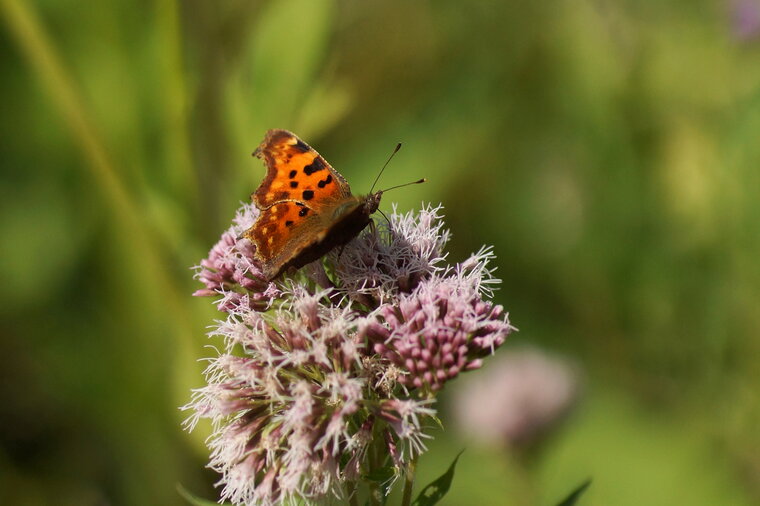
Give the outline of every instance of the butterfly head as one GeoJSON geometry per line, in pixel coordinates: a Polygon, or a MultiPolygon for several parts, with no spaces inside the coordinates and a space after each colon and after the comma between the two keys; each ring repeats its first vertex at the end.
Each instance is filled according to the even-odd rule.
{"type": "Polygon", "coordinates": [[[363,205],[364,209],[364,213],[369,216],[378,210],[383,192],[382,190],[375,192],[370,194],[366,196],[363,205]]]}

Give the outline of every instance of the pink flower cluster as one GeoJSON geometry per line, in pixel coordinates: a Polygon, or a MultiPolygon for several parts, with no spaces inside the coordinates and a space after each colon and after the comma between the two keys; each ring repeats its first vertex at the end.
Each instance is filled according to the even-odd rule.
{"type": "Polygon", "coordinates": [[[187,423],[191,429],[200,418],[211,418],[215,431],[209,443],[212,452],[209,466],[222,474],[222,497],[236,504],[268,504],[296,496],[304,498],[320,497],[330,492],[340,497],[342,489],[338,486],[346,473],[358,475],[362,457],[371,441],[367,431],[373,429],[377,418],[392,419],[402,425],[390,427],[396,432],[388,438],[420,450],[420,415],[432,413],[422,401],[412,400],[405,412],[395,418],[397,400],[374,395],[368,385],[380,365],[365,353],[363,329],[368,328],[367,317],[353,314],[350,310],[327,305],[328,291],[308,292],[297,284],[285,292],[283,305],[271,313],[254,312],[245,304],[229,310],[229,317],[213,331],[224,339],[225,349],[206,370],[208,385],[195,391],[188,409],[195,411],[187,423]],[[341,458],[346,458],[349,464],[341,465],[341,458]]]}
{"type": "Polygon", "coordinates": [[[463,263],[440,275],[435,275],[418,286],[412,293],[400,295],[396,304],[383,305],[379,311],[388,326],[378,328],[372,337],[374,341],[374,351],[406,372],[399,381],[406,386],[433,392],[439,390],[445,382],[456,377],[461,372],[476,369],[482,365],[482,357],[490,354],[503,343],[506,337],[513,329],[505,318],[503,308],[483,300],[480,293],[486,267],[491,257],[490,251],[484,250],[463,263]]]}
{"type": "Polygon", "coordinates": [[[379,223],[346,245],[343,255],[333,254],[311,266],[288,278],[267,284],[253,258],[254,246],[240,235],[259,212],[247,204],[198,269],[197,277],[206,287],[195,294],[220,296],[219,308],[228,314],[210,334],[222,338],[225,347],[208,364],[205,386],[194,391],[187,426],[191,430],[201,418],[211,419],[214,431],[209,441],[210,467],[221,474],[222,498],[237,504],[273,504],[291,500],[310,501],[330,495],[343,499],[363,483],[373,487],[372,476],[385,476],[382,489],[405,472],[408,462],[425,450],[426,429],[435,423],[434,394],[448,381],[465,371],[479,367],[483,357],[493,352],[512,330],[503,308],[487,301],[495,280],[487,266],[493,255],[486,248],[459,265],[446,266],[443,248],[448,237],[437,208],[425,207],[418,213],[392,214],[389,223],[379,223]]]}

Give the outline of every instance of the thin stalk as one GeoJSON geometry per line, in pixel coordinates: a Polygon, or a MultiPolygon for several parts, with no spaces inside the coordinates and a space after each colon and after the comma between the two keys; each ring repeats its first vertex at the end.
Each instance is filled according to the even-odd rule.
{"type": "MultiPolygon", "coordinates": [[[[375,423],[372,428],[372,441],[369,448],[369,476],[375,476],[375,471],[379,470],[383,463],[385,456],[382,443],[383,439],[380,423],[375,423]]],[[[382,502],[382,492],[377,481],[371,480],[368,482],[369,492],[369,502],[371,506],[381,506],[382,502]]]]}
{"type": "Polygon", "coordinates": [[[178,0],[158,0],[156,4],[157,35],[161,40],[158,51],[163,83],[161,87],[163,91],[164,117],[166,129],[166,167],[175,195],[181,194],[188,203],[198,202],[199,191],[197,178],[193,165],[189,137],[187,87],[183,65],[182,42],[182,28],[180,6],[178,0]]]}
{"type": "Polygon", "coordinates": [[[510,452],[507,454],[508,464],[515,484],[513,496],[513,501],[516,506],[529,506],[537,504],[538,494],[535,481],[535,474],[528,455],[517,452],[510,452]]]}
{"type": "Polygon", "coordinates": [[[135,210],[134,206],[117,174],[117,171],[92,120],[85,107],[80,93],[45,31],[31,3],[17,0],[2,0],[0,3],[10,35],[15,39],[42,85],[47,90],[82,151],[88,162],[87,166],[115,210],[123,220],[134,221],[135,210]]]}
{"type": "MultiPolygon", "coordinates": [[[[381,506],[381,491],[379,485],[376,481],[369,481],[369,501],[371,506],[381,506]]],[[[371,453],[370,462],[370,475],[375,474],[372,472],[379,468],[379,445],[373,443],[370,449],[371,453]]],[[[378,440],[373,437],[374,442],[378,440]]]]}
{"type": "Polygon", "coordinates": [[[381,506],[381,502],[379,498],[381,493],[379,486],[376,482],[371,482],[369,488],[369,502],[371,506],[381,506]]]}
{"type": "Polygon", "coordinates": [[[66,68],[38,17],[31,3],[18,0],[0,0],[0,12],[3,16],[9,33],[18,45],[41,83],[51,96],[53,104],[58,110],[87,161],[86,165],[102,193],[102,201],[111,207],[115,218],[139,255],[140,268],[149,281],[144,287],[161,294],[168,307],[176,317],[172,319],[176,325],[178,344],[189,344],[189,340],[179,338],[191,336],[190,317],[180,299],[178,288],[163,263],[156,240],[120,177],[120,173],[109,154],[105,144],[99,133],[102,129],[96,125],[71,74],[66,68]]]}
{"type": "Polygon", "coordinates": [[[411,502],[416,469],[417,461],[419,456],[417,454],[408,464],[406,473],[401,505],[404,506],[410,506],[411,502]]]}
{"type": "Polygon", "coordinates": [[[349,502],[349,506],[359,506],[357,489],[358,489],[356,481],[352,481],[347,483],[345,489],[346,487],[346,492],[348,496],[349,502]]]}

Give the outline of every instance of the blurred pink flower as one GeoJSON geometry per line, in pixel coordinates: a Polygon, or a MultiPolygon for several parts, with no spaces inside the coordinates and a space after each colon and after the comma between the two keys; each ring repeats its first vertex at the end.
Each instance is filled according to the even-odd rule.
{"type": "Polygon", "coordinates": [[[459,427],[469,437],[486,445],[505,445],[511,447],[526,447],[536,442],[566,415],[577,399],[579,391],[579,376],[577,370],[565,361],[535,349],[524,349],[505,352],[478,375],[467,380],[455,391],[452,408],[459,427]]]}
{"type": "Polygon", "coordinates": [[[746,41],[760,37],[760,0],[732,0],[730,10],[732,30],[734,37],[741,41],[746,41]]]}

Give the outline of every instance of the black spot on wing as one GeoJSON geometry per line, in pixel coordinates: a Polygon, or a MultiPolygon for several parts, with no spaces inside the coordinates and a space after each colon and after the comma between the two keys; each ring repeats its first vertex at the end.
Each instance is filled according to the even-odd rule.
{"type": "Polygon", "coordinates": [[[288,227],[292,226],[294,222],[290,220],[286,220],[285,225],[287,227],[288,227]]]}
{"type": "Polygon", "coordinates": [[[332,176],[328,174],[327,178],[318,182],[318,187],[320,188],[324,188],[326,185],[331,183],[332,181],[332,176]]]}
{"type": "Polygon", "coordinates": [[[304,217],[308,214],[309,208],[305,207],[305,204],[296,201],[295,203],[298,207],[302,207],[301,208],[298,213],[300,217],[304,217]]]}
{"type": "Polygon", "coordinates": [[[303,170],[306,175],[310,175],[318,171],[322,170],[326,168],[326,164],[322,161],[321,157],[316,157],[310,165],[305,166],[303,170]]]}
{"type": "Polygon", "coordinates": [[[310,149],[308,145],[299,139],[298,139],[297,143],[293,145],[293,148],[303,153],[310,151],[310,149]]]}
{"type": "Polygon", "coordinates": [[[290,187],[293,188],[297,188],[298,186],[298,182],[296,181],[291,181],[290,183],[290,187]]]}
{"type": "Polygon", "coordinates": [[[296,171],[295,169],[290,171],[289,176],[290,179],[294,178],[297,174],[297,169],[296,171]]]}
{"type": "Polygon", "coordinates": [[[302,198],[305,200],[311,200],[314,196],[314,191],[312,190],[304,190],[302,194],[302,198]]]}

